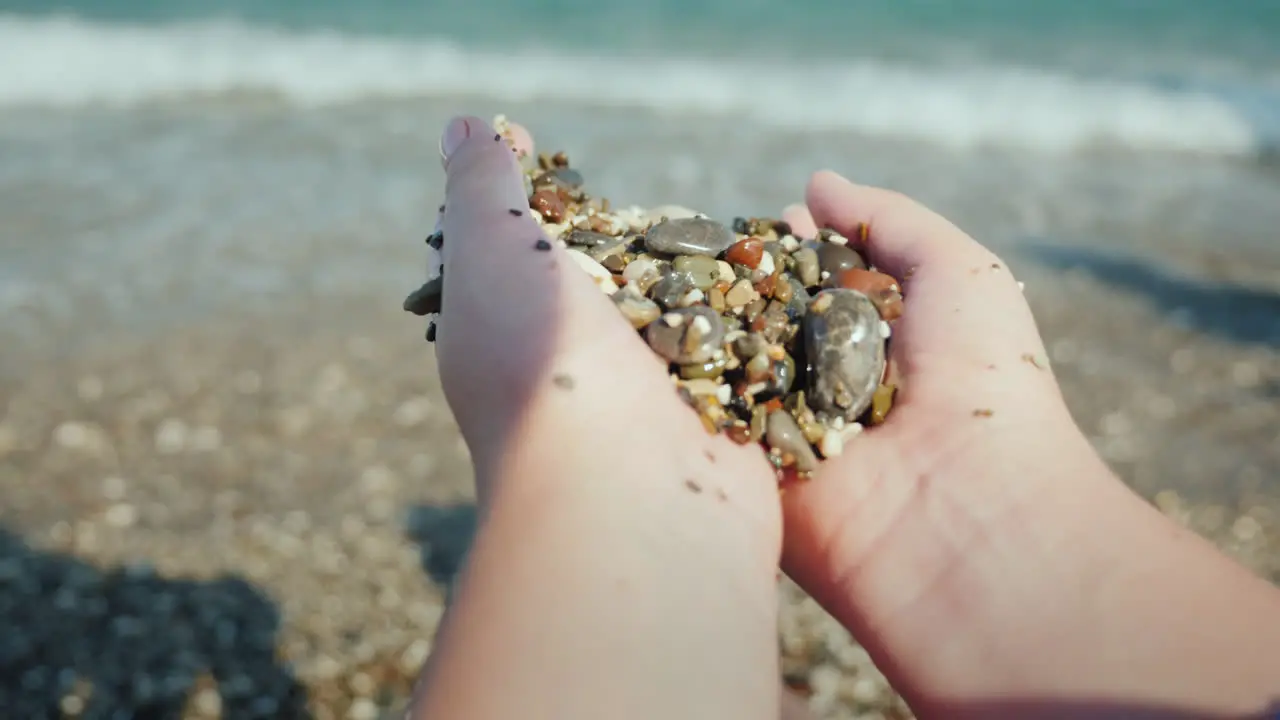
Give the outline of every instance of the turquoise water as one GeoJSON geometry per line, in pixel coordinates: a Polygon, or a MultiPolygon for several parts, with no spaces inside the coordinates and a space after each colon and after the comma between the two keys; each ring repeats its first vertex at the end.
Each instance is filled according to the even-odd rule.
{"type": "Polygon", "coordinates": [[[76,1],[0,0],[0,105],[128,103],[262,92],[305,103],[339,103],[375,98],[428,98],[465,94],[509,102],[531,99],[638,108],[652,111],[732,114],[752,122],[793,127],[834,127],[963,145],[989,144],[1060,149],[1110,143],[1145,149],[1251,155],[1275,149],[1280,135],[1280,0],[1204,2],[1196,0],[1072,0],[1029,2],[1013,0],[804,0],[789,3],[752,0],[621,2],[569,0],[542,2],[371,0],[76,1]]]}
{"type": "Polygon", "coordinates": [[[1150,249],[1181,259],[1204,247],[1276,247],[1280,216],[1280,0],[799,0],[783,3],[758,0],[545,0],[217,0],[0,0],[0,307],[41,297],[68,307],[68,287],[99,294],[79,306],[177,307],[190,296],[252,298],[306,282],[407,287],[417,280],[418,240],[439,198],[436,134],[451,114],[507,112],[530,125],[546,146],[566,149],[612,197],[644,204],[680,202],[714,214],[761,214],[797,199],[810,172],[824,166],[912,193],[939,208],[994,246],[1031,236],[1150,249]]]}

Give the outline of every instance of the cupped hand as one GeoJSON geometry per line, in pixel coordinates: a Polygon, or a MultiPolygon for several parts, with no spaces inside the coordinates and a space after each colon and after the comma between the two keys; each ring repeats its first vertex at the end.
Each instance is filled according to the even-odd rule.
{"type": "MultiPolygon", "coordinates": [[[[443,235],[443,295],[436,339],[439,372],[449,402],[474,459],[480,524],[419,694],[418,717],[450,717],[775,718],[779,710],[776,571],[781,547],[781,512],[774,473],[758,449],[738,446],[722,436],[710,436],[676,392],[666,368],[567,251],[549,240],[531,216],[515,154],[493,127],[476,117],[463,117],[451,122],[441,141],[447,177],[445,205],[439,225],[443,235]],[[493,677],[502,678],[502,693],[492,693],[493,677]]],[[[517,151],[532,151],[529,134],[516,128],[517,151]]]]}
{"type": "Polygon", "coordinates": [[[681,491],[723,496],[754,519],[765,538],[781,536],[772,470],[758,452],[706,434],[697,418],[679,398],[666,370],[611,302],[562,249],[549,242],[529,210],[516,157],[533,152],[533,139],[522,127],[512,126],[513,149],[485,121],[469,116],[452,121],[440,143],[448,180],[440,227],[444,236],[444,310],[439,319],[436,346],[443,386],[464,436],[480,464],[497,462],[536,436],[556,445],[559,454],[596,454],[604,466],[660,461],[669,478],[653,478],[681,491]]]}
{"type": "Polygon", "coordinates": [[[783,214],[797,234],[811,236],[822,226],[864,242],[869,261],[902,282],[904,312],[892,329],[889,379],[899,387],[886,423],[870,428],[848,444],[841,456],[828,460],[810,482],[795,486],[784,498],[784,569],[856,635],[895,683],[909,694],[920,664],[917,654],[946,655],[935,621],[977,618],[956,609],[973,601],[971,569],[1003,551],[995,537],[1027,520],[1026,508],[1063,498],[1061,478],[1107,473],[1072,421],[1052,373],[1031,312],[1020,286],[1002,260],[943,218],[899,193],[854,184],[830,171],[815,174],[807,189],[805,206],[792,206],[783,214]]]}

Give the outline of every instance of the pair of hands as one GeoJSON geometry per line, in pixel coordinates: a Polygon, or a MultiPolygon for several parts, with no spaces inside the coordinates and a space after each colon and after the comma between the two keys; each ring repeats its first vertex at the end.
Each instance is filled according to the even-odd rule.
{"type": "MultiPolygon", "coordinates": [[[[775,570],[780,566],[857,637],[918,714],[991,716],[1003,709],[1030,712],[1037,708],[995,701],[1079,697],[1167,701],[1162,693],[1139,691],[1147,675],[1063,680],[1090,652],[1070,645],[1086,636],[1084,622],[1105,633],[1095,592],[1112,592],[1111,548],[1097,539],[1096,523],[1112,523],[1190,541],[1126,490],[1096,456],[1068,414],[1021,288],[1000,259],[941,217],[898,193],[855,185],[830,171],[814,175],[801,206],[788,207],[783,216],[801,237],[826,226],[854,238],[860,225],[870,228],[864,250],[874,264],[902,281],[907,310],[894,327],[891,361],[900,389],[889,421],[859,436],[808,481],[778,494],[774,472],[759,450],[707,435],[671,387],[666,370],[598,288],[558,249],[540,250],[541,229],[530,216],[515,155],[489,124],[467,116],[453,120],[441,140],[448,185],[441,223],[446,283],[436,345],[444,390],[475,460],[481,526],[455,602],[443,624],[416,709],[420,716],[627,717],[776,717],[781,700],[777,680],[775,570]],[[1045,660],[1054,645],[1066,656],[1045,660]],[[487,692],[480,675],[497,683],[487,692]]],[[[1122,664],[1160,654],[1150,648],[1113,653],[1122,664]]],[[[532,138],[516,126],[517,150],[532,153],[532,138]]]]}

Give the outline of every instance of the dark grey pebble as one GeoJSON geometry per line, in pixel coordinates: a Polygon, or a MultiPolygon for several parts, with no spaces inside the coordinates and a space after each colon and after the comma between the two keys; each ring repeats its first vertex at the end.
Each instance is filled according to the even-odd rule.
{"type": "Polygon", "coordinates": [[[813,370],[809,377],[808,399],[812,408],[821,415],[842,417],[845,421],[854,421],[868,408],[885,370],[885,340],[880,333],[880,315],[872,301],[862,293],[847,289],[826,289],[817,294],[809,305],[809,311],[804,320],[805,353],[813,370]]]}
{"type": "Polygon", "coordinates": [[[609,235],[593,231],[580,229],[573,229],[564,236],[564,239],[567,244],[586,248],[593,248],[608,244],[615,242],[622,242],[622,240],[609,235]]]}
{"type": "Polygon", "coordinates": [[[598,262],[602,262],[611,256],[623,254],[627,248],[627,242],[621,238],[610,238],[610,240],[585,250],[587,255],[598,262]]]}
{"type": "Polygon", "coordinates": [[[692,365],[706,362],[712,359],[716,351],[722,347],[727,330],[718,313],[705,306],[697,305],[672,311],[648,325],[646,332],[646,338],[650,346],[655,352],[669,361],[681,365],[692,365]]]}
{"type": "Polygon", "coordinates": [[[570,168],[557,168],[544,172],[533,180],[534,187],[558,187],[572,191],[582,187],[584,183],[584,178],[578,171],[570,168]]]}
{"type": "Polygon", "coordinates": [[[721,223],[707,218],[681,218],[662,221],[652,226],[645,235],[645,245],[648,251],[673,255],[701,255],[714,257],[721,254],[736,242],[736,236],[730,228],[721,223]]]}
{"type": "Polygon", "coordinates": [[[665,309],[673,309],[677,307],[681,298],[691,291],[694,287],[692,280],[687,273],[679,272],[667,267],[660,279],[650,288],[649,295],[652,299],[665,309]]]}
{"type": "Polygon", "coordinates": [[[404,300],[403,309],[416,315],[421,316],[440,312],[442,299],[443,277],[437,277],[425,283],[418,289],[413,292],[404,300]]]}

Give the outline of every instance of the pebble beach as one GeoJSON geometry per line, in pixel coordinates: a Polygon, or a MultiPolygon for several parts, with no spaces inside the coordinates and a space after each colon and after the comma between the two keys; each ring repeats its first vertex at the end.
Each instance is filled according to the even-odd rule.
{"type": "MultiPolygon", "coordinates": [[[[435,140],[452,114],[506,115],[530,128],[541,149],[565,149],[590,187],[619,204],[686,206],[716,218],[769,217],[800,198],[809,173],[825,167],[918,197],[991,247],[1024,285],[1074,418],[1118,475],[1139,494],[1273,584],[1280,581],[1280,175],[1257,113],[1224,109],[1216,97],[1089,80],[1089,74],[999,75],[1007,84],[857,65],[738,76],[719,63],[689,60],[680,83],[604,63],[617,81],[588,93],[548,79],[583,62],[479,49],[457,61],[445,47],[278,30],[112,28],[95,20],[50,22],[6,15],[0,1],[0,65],[25,71],[0,80],[0,682],[0,718],[381,720],[401,717],[411,681],[426,656],[474,527],[470,462],[440,390],[424,320],[403,311],[404,294],[425,279],[424,245],[444,189],[435,140]],[[147,71],[142,58],[191,57],[190,76],[147,71]],[[884,98],[840,105],[820,91],[844,77],[849,97],[884,98]],[[46,48],[62,48],[57,81],[39,74],[46,48]],[[438,68],[474,68],[452,85],[438,68]],[[800,79],[766,93],[760,79],[800,79]]],[[[823,719],[912,717],[856,642],[798,588],[783,580],[779,641],[785,679],[823,719]]]]}

